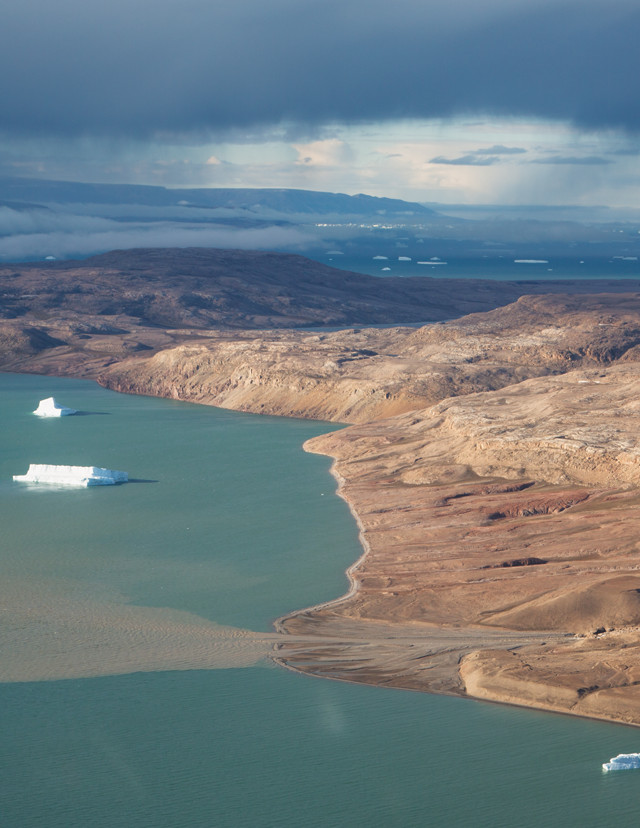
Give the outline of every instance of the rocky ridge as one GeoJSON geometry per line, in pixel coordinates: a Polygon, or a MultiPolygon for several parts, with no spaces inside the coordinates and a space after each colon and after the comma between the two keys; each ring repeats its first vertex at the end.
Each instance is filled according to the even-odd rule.
{"type": "Polygon", "coordinates": [[[581,366],[607,365],[619,360],[634,361],[640,356],[640,295],[634,294],[591,296],[522,297],[507,307],[445,323],[418,328],[358,329],[326,333],[261,331],[233,334],[212,332],[183,345],[164,349],[150,358],[143,354],[112,366],[100,374],[100,381],[112,389],[206,403],[237,410],[347,422],[363,422],[420,408],[445,398],[496,389],[536,376],[560,374],[581,366]]]}

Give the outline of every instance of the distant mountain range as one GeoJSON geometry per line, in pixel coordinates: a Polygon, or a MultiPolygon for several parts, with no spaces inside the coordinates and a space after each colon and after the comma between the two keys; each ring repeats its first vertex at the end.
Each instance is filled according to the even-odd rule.
{"type": "Polygon", "coordinates": [[[591,221],[592,209],[511,207],[495,205],[429,205],[389,198],[295,189],[238,188],[192,188],[170,189],[160,186],[82,183],[0,176],[0,261],[25,261],[79,258],[113,250],[161,247],[186,248],[225,248],[302,253],[320,262],[332,262],[341,269],[381,276],[383,271],[398,276],[423,276],[427,267],[432,276],[436,264],[447,262],[447,276],[528,279],[517,260],[537,260],[553,278],[640,276],[640,238],[637,221],[591,221]]]}
{"type": "Polygon", "coordinates": [[[35,202],[111,204],[134,204],[158,207],[170,207],[174,206],[244,210],[259,213],[265,211],[292,214],[383,216],[388,215],[435,215],[435,211],[418,203],[363,194],[352,195],[296,189],[210,188],[193,188],[171,189],[159,186],[115,184],[95,184],[20,178],[0,178],[0,202],[8,206],[9,202],[29,202],[31,207],[35,202]]]}

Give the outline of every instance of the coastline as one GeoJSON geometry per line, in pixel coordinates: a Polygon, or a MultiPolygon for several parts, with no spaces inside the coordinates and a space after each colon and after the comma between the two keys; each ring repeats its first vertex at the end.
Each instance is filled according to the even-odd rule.
{"type": "MultiPolygon", "coordinates": [[[[500,477],[463,476],[453,482],[431,481],[396,485],[389,483],[389,466],[380,470],[380,444],[372,435],[390,433],[385,421],[313,439],[304,449],[333,456],[332,474],[339,484],[337,494],[347,503],[359,527],[363,554],[348,568],[349,590],[334,600],[290,613],[277,620],[278,631],[318,640],[312,647],[278,643],[274,660],[290,669],[338,680],[455,695],[626,724],[640,725],[640,706],[634,690],[640,681],[640,628],[635,597],[640,590],[637,568],[623,548],[633,537],[639,516],[635,486],[610,488],[536,482],[513,483],[500,477]],[[443,568],[457,575],[444,585],[454,598],[448,604],[440,598],[440,619],[407,608],[424,593],[439,600],[428,574],[403,593],[398,592],[402,565],[411,557],[416,538],[415,510],[431,492],[433,524],[418,522],[438,548],[437,516],[457,502],[464,502],[465,517],[448,512],[448,522],[467,521],[460,533],[460,549],[476,535],[483,541],[471,553],[484,556],[472,565],[451,555],[449,564],[434,565],[431,575],[441,579],[443,568]],[[492,544],[499,546],[500,522],[512,555],[539,542],[551,554],[549,530],[557,546],[558,561],[522,558],[509,564],[492,562],[492,544]],[[582,564],[575,557],[575,547],[590,535],[600,562],[586,552],[582,564]],[[368,479],[362,445],[367,446],[376,461],[368,479]],[[484,604],[478,604],[477,573],[488,570],[481,596],[484,604]],[[618,551],[608,562],[600,544],[605,538],[618,551]],[[391,526],[381,527],[380,512],[394,515],[391,526]],[[384,550],[385,544],[403,550],[399,555],[384,550]],[[503,512],[505,521],[486,519],[503,512]],[[612,618],[604,628],[596,618],[612,618]],[[594,602],[598,605],[596,615],[588,615],[594,602]],[[464,608],[456,614],[451,608],[456,604],[464,608]],[[547,630],[539,619],[548,618],[547,630]]],[[[582,373],[569,381],[572,396],[584,379],[582,373]]],[[[394,418],[393,427],[398,430],[398,419],[411,423],[414,417],[394,418]]],[[[395,441],[407,441],[406,430],[395,441]]]]}
{"type": "MultiPolygon", "coordinates": [[[[446,658],[446,666],[436,663],[446,640],[446,654],[456,653],[460,659],[463,653],[476,648],[468,642],[480,633],[485,644],[503,642],[514,634],[506,629],[496,636],[485,630],[458,629],[453,630],[427,625],[425,630],[387,620],[374,622],[371,629],[364,628],[347,617],[343,618],[338,630],[322,631],[322,623],[319,630],[310,630],[303,626],[304,634],[292,633],[290,628],[299,619],[305,621],[319,613],[331,612],[349,603],[358,593],[360,585],[356,574],[365,561],[371,550],[364,525],[355,505],[345,493],[346,481],[339,471],[335,457],[329,471],[338,484],[335,494],[345,502],[358,527],[362,554],[344,571],[350,585],[348,591],[335,598],[282,615],[273,622],[275,630],[289,639],[275,643],[273,661],[290,670],[352,683],[384,684],[404,689],[458,696],[470,695],[459,683],[456,670],[450,658],[446,658]],[[351,649],[356,660],[360,648],[377,648],[379,657],[386,657],[390,647],[400,651],[404,675],[395,680],[373,681],[354,677],[347,666],[343,675],[332,672],[331,676],[323,672],[323,662],[326,657],[327,647],[344,648],[346,657],[351,649]],[[432,680],[424,681],[411,670],[408,662],[430,658],[432,671],[436,666],[439,685],[437,690],[432,690],[432,680]],[[429,634],[429,641],[420,657],[413,651],[419,638],[421,642],[426,630],[429,634]],[[318,638],[317,645],[304,640],[307,635],[318,638]],[[307,658],[309,663],[299,664],[307,658]]],[[[537,642],[541,638],[561,638],[570,633],[539,632],[526,635],[516,633],[511,647],[517,648],[537,642]]],[[[306,441],[302,450],[318,454],[306,441]]]]}
{"type": "MultiPolygon", "coordinates": [[[[503,643],[512,637],[511,649],[537,643],[542,639],[561,639],[572,634],[543,631],[526,635],[505,630],[495,634],[485,629],[448,629],[431,625],[401,625],[390,620],[359,623],[345,615],[336,625],[336,618],[322,618],[318,626],[309,629],[309,619],[321,614],[332,613],[357,596],[360,585],[356,574],[371,552],[365,526],[355,505],[345,493],[346,481],[338,469],[338,461],[334,456],[330,471],[338,485],[335,494],[345,502],[358,527],[362,554],[344,571],[350,585],[348,591],[335,598],[307,607],[294,610],[275,619],[273,623],[275,631],[287,638],[274,643],[272,660],[286,669],[314,676],[352,683],[365,683],[438,694],[474,697],[460,684],[457,666],[466,653],[473,653],[480,642],[472,640],[479,637],[483,645],[503,643]],[[375,680],[376,666],[364,675],[354,675],[348,663],[361,659],[363,648],[369,661],[386,661],[392,649],[401,666],[396,677],[390,678],[388,674],[375,680]],[[428,658],[430,674],[427,680],[421,675],[422,667],[417,671],[411,669],[411,662],[428,658]],[[332,662],[337,653],[347,663],[340,672],[332,662]],[[296,620],[302,620],[303,628],[296,630],[296,620]],[[422,647],[419,656],[414,650],[417,646],[422,647]],[[437,681],[437,689],[434,688],[434,675],[437,681]]],[[[318,454],[306,441],[302,450],[318,454]]],[[[517,702],[499,702],[521,706],[517,702]]],[[[549,708],[555,712],[566,712],[549,708]]]]}
{"type": "MultiPolygon", "coordinates": [[[[284,626],[286,621],[309,612],[340,605],[357,593],[358,585],[355,573],[369,552],[369,545],[363,524],[354,506],[344,494],[343,490],[346,482],[337,469],[337,463],[334,459],[329,471],[336,481],[338,485],[334,494],[342,499],[346,504],[358,528],[358,539],[363,551],[356,561],[347,568],[345,572],[349,585],[348,591],[339,597],[332,599],[284,614],[274,620],[273,625],[277,632],[286,633],[284,626]]],[[[310,453],[316,453],[306,448],[306,441],[301,448],[310,453]]]]}

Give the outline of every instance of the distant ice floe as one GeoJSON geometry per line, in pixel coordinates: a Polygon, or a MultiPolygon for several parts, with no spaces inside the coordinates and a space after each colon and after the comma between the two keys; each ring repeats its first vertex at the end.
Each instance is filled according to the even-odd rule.
{"type": "Polygon", "coordinates": [[[623,770],[636,769],[640,768],[640,753],[630,753],[628,754],[620,754],[615,757],[612,757],[609,762],[603,763],[602,768],[605,772],[616,770],[623,770]]]}
{"type": "Polygon", "coordinates": [[[58,404],[53,396],[40,401],[37,409],[32,412],[36,415],[43,417],[57,417],[73,415],[77,413],[77,410],[67,407],[58,404]]]}
{"type": "Polygon", "coordinates": [[[516,259],[513,263],[530,264],[548,264],[549,262],[548,260],[538,259],[516,259]]]}
{"type": "Polygon", "coordinates": [[[419,265],[425,265],[434,266],[447,265],[447,262],[446,262],[439,260],[431,260],[427,261],[417,261],[416,263],[419,265]]]}
{"type": "Polygon", "coordinates": [[[373,260],[388,260],[388,256],[381,255],[377,255],[373,257],[373,260]]]}
{"type": "Polygon", "coordinates": [[[28,471],[25,475],[13,475],[13,480],[19,482],[81,487],[104,485],[113,485],[128,482],[128,476],[126,472],[91,466],[50,465],[46,464],[30,464],[28,471]]]}
{"type": "Polygon", "coordinates": [[[398,261],[412,261],[411,257],[403,256],[399,256],[398,259],[398,261]]]}
{"type": "Polygon", "coordinates": [[[389,267],[386,267],[382,268],[382,271],[389,271],[392,269],[389,267]]]}

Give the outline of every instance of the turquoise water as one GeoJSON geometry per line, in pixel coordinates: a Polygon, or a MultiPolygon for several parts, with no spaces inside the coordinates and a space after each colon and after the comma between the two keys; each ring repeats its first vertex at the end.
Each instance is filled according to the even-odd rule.
{"type": "Polygon", "coordinates": [[[271,620],[289,610],[339,595],[347,587],[344,572],[358,548],[356,528],[343,502],[333,496],[335,482],[329,475],[330,459],[301,452],[301,444],[310,437],[337,428],[327,423],[243,415],[203,406],[111,393],[90,382],[0,374],[0,518],[2,522],[5,573],[72,578],[98,589],[123,591],[133,603],[187,610],[217,622],[259,630],[271,630],[271,620]],[[30,487],[11,483],[12,474],[25,472],[30,462],[94,465],[124,470],[137,482],[126,486],[69,491],[30,487]],[[52,396],[87,415],[43,420],[30,414],[40,398],[52,396]]]}
{"type": "Polygon", "coordinates": [[[576,256],[556,255],[525,248],[521,252],[504,255],[495,254],[482,256],[458,253],[441,249],[435,246],[435,251],[446,264],[418,264],[419,260],[428,262],[434,251],[404,250],[385,248],[379,251],[389,257],[385,260],[375,260],[372,255],[352,254],[348,252],[341,256],[332,256],[326,253],[312,256],[317,260],[336,268],[378,276],[402,277],[423,276],[434,278],[482,279],[501,281],[533,281],[615,279],[631,280],[629,290],[636,290],[640,279],[640,261],[636,258],[625,259],[618,256],[604,255],[593,255],[583,249],[576,256]],[[515,258],[537,260],[537,263],[516,263],[515,258]],[[399,260],[405,254],[411,261],[399,260]]]}
{"type": "MultiPolygon", "coordinates": [[[[640,730],[458,699],[344,684],[299,676],[263,662],[249,668],[156,672],[94,678],[0,684],[0,827],[5,828],[125,828],[186,828],[274,826],[636,826],[640,804],[640,773],[601,774],[600,764],[614,754],[640,749],[640,730]]],[[[302,441],[331,427],[325,424],[254,417],[167,401],[121,396],[79,381],[0,375],[0,552],[3,578],[55,584],[58,596],[124,595],[132,604],[185,610],[223,624],[265,631],[275,615],[341,593],[345,586],[344,569],[359,553],[355,527],[344,503],[335,497],[326,459],[300,452],[302,441]],[[12,474],[25,471],[29,462],[84,463],[125,469],[137,482],[122,487],[69,491],[34,489],[9,482],[12,474]],[[53,394],[63,403],[93,414],[43,422],[28,414],[40,398],[53,394]]],[[[10,619],[1,614],[0,636],[10,619]]]]}

